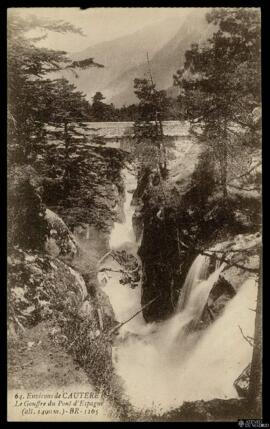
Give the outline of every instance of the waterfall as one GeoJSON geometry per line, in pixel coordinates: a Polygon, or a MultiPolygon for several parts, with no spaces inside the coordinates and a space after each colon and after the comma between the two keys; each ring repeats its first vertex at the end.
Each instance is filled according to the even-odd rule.
{"type": "MultiPolygon", "coordinates": [[[[199,321],[211,290],[225,266],[225,264],[217,265],[216,269],[212,274],[207,277],[210,261],[209,256],[199,255],[196,258],[190,268],[183,286],[183,292],[180,296],[175,315],[166,323],[166,343],[168,348],[174,347],[175,342],[181,343],[182,355],[185,348],[185,343],[190,341],[188,334],[194,325],[199,321]]],[[[194,335],[192,339],[196,340],[196,335],[194,335]]]]}
{"type": "Polygon", "coordinates": [[[190,295],[193,289],[197,283],[201,280],[205,280],[207,277],[210,259],[208,256],[203,255],[199,255],[194,261],[189,270],[182,289],[182,292],[178,301],[177,308],[178,312],[179,311],[183,310],[190,295]]]}
{"type": "Polygon", "coordinates": [[[223,313],[214,323],[204,330],[195,332],[190,328],[190,324],[196,319],[196,311],[200,314],[211,289],[223,268],[221,265],[208,279],[201,282],[194,288],[183,310],[172,316],[171,320],[161,323],[152,324],[148,332],[141,330],[141,336],[130,338],[118,347],[115,367],[118,374],[123,380],[126,393],[132,403],[138,410],[149,409],[159,414],[180,406],[185,401],[208,400],[216,398],[226,399],[239,397],[233,385],[236,378],[250,362],[252,357],[252,349],[242,336],[239,325],[248,336],[254,336],[255,313],[249,310],[255,307],[257,290],[255,278],[251,278],[245,281],[235,297],[227,304],[223,313]]]}
{"type": "MultiPolygon", "coordinates": [[[[121,266],[114,260],[110,260],[106,259],[100,268],[105,267],[115,272],[99,272],[98,277],[99,281],[104,291],[108,296],[114,310],[115,315],[117,322],[122,322],[126,320],[141,308],[141,287],[140,283],[136,288],[132,289],[129,286],[121,284],[122,273],[120,272],[121,266]]],[[[136,240],[134,231],[133,230],[132,219],[135,208],[131,204],[133,192],[136,188],[137,184],[135,176],[125,169],[123,172],[123,176],[125,184],[124,219],[124,223],[116,222],[111,232],[109,240],[110,249],[116,250],[123,249],[132,254],[136,255],[139,244],[136,240]]],[[[126,331],[134,333],[142,329],[146,328],[145,322],[141,313],[121,329],[120,334],[124,335],[126,331]]]]}
{"type": "MultiPolygon", "coordinates": [[[[250,308],[256,308],[257,284],[254,276],[245,281],[237,293],[226,306],[224,312],[206,329],[197,331],[193,329],[199,321],[210,292],[226,264],[217,261],[214,272],[209,274],[210,258],[200,254],[193,261],[185,280],[175,313],[171,318],[163,322],[145,323],[141,313],[120,329],[118,338],[113,347],[113,362],[116,373],[122,380],[126,396],[137,410],[151,410],[157,414],[161,414],[173,408],[181,406],[184,401],[208,400],[216,398],[237,398],[238,396],[233,384],[236,378],[251,361],[252,349],[242,336],[239,326],[247,336],[254,336],[255,314],[250,308]]],[[[125,321],[140,309],[140,286],[134,289],[124,286],[120,282],[121,274],[112,272],[107,278],[104,290],[108,295],[119,323],[125,321]]],[[[127,180],[124,224],[116,223],[110,238],[112,249],[127,244],[137,247],[132,229],[132,220],[133,208],[129,206],[132,196],[130,192],[133,179],[125,171],[125,179],[127,180]]]]}
{"type": "MultiPolygon", "coordinates": [[[[202,311],[207,301],[210,292],[213,286],[218,279],[221,272],[224,268],[226,264],[224,263],[218,266],[212,274],[207,278],[207,271],[209,266],[210,258],[206,257],[208,259],[202,261],[199,273],[201,273],[201,279],[196,277],[196,272],[197,264],[195,259],[194,263],[195,267],[192,266],[188,274],[187,280],[189,276],[193,279],[193,283],[190,284],[185,282],[184,287],[187,287],[187,292],[183,291],[187,298],[184,305],[183,310],[200,317],[202,311]],[[193,270],[195,271],[195,275],[193,275],[193,270]]],[[[200,256],[195,258],[201,260],[200,256]]]]}
{"type": "Polygon", "coordinates": [[[126,170],[124,170],[123,177],[124,175],[125,189],[124,214],[125,219],[123,223],[119,222],[115,223],[110,236],[109,244],[111,249],[116,249],[125,244],[126,243],[136,243],[135,236],[133,229],[132,219],[135,208],[131,206],[132,196],[133,196],[132,192],[136,186],[136,180],[133,175],[126,170]]]}

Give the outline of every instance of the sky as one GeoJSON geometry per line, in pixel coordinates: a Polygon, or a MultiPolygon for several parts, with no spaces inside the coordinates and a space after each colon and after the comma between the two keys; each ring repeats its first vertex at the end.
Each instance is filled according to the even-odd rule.
{"type": "MultiPolygon", "coordinates": [[[[55,33],[48,34],[47,40],[42,42],[42,46],[57,49],[64,50],[68,52],[77,52],[89,47],[105,41],[115,39],[135,32],[147,26],[151,25],[169,18],[178,16],[183,19],[184,15],[190,12],[191,8],[108,8],[89,8],[85,10],[81,10],[78,8],[68,7],[44,8],[32,7],[30,8],[15,8],[23,16],[30,14],[38,16],[47,17],[56,20],[64,20],[82,29],[86,36],[86,38],[76,34],[63,34],[55,33]]],[[[10,8],[8,13],[12,13],[14,9],[10,8]]]]}

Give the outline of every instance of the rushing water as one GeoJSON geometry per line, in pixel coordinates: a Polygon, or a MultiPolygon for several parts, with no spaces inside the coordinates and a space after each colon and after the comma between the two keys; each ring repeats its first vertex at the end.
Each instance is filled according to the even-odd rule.
{"type": "Polygon", "coordinates": [[[124,170],[125,191],[124,212],[125,219],[123,223],[116,222],[111,233],[109,243],[111,249],[117,249],[122,245],[126,243],[131,243],[136,247],[136,242],[132,224],[132,218],[135,208],[131,206],[132,196],[132,191],[134,191],[136,186],[136,181],[134,177],[131,173],[126,170],[124,170]]]}
{"type": "Polygon", "coordinates": [[[239,396],[233,386],[233,382],[250,361],[252,350],[248,343],[242,337],[238,326],[241,326],[246,335],[253,335],[254,323],[254,317],[249,310],[249,306],[254,304],[256,293],[255,281],[251,279],[244,283],[238,293],[226,307],[223,315],[200,335],[185,330],[190,316],[187,310],[172,317],[170,321],[156,327],[156,331],[140,337],[130,337],[118,350],[118,358],[115,363],[118,374],[124,379],[126,391],[132,403],[139,409],[153,409],[157,412],[162,412],[174,407],[180,406],[184,401],[219,398],[230,398],[239,396]]]}
{"type": "Polygon", "coordinates": [[[194,261],[191,268],[188,273],[183,286],[181,295],[179,298],[177,307],[178,311],[183,310],[186,304],[187,300],[191,293],[192,288],[196,287],[196,284],[203,280],[206,280],[207,278],[209,263],[209,258],[204,255],[199,255],[194,261]]]}
{"type": "MultiPolygon", "coordinates": [[[[141,293],[141,285],[133,289],[120,283],[122,275],[119,270],[122,268],[114,259],[109,257],[103,262],[102,267],[108,268],[115,271],[107,271],[99,273],[98,277],[101,284],[105,285],[104,289],[108,296],[112,305],[117,320],[121,322],[126,320],[138,310],[140,309],[141,293]]],[[[127,170],[123,170],[123,175],[125,182],[124,213],[124,223],[116,222],[111,232],[109,243],[111,249],[125,249],[130,253],[136,255],[138,247],[132,225],[132,218],[135,208],[131,204],[133,193],[137,184],[135,176],[127,170]]],[[[141,313],[121,329],[121,335],[128,331],[135,332],[145,328],[145,323],[141,313]]]]}
{"type": "MultiPolygon", "coordinates": [[[[206,329],[194,332],[191,328],[199,320],[211,290],[226,264],[217,264],[214,272],[209,275],[209,258],[200,254],[192,264],[185,280],[175,314],[168,320],[163,322],[147,324],[140,313],[121,328],[118,340],[113,349],[114,364],[117,374],[123,379],[125,391],[133,406],[140,410],[148,409],[160,413],[181,405],[184,401],[205,400],[216,398],[233,398],[238,396],[233,383],[240,373],[251,361],[252,349],[242,336],[239,326],[247,336],[254,336],[255,312],[249,310],[256,307],[257,286],[255,278],[251,277],[245,281],[235,296],[226,306],[222,315],[206,329]]],[[[121,275],[117,270],[121,268],[117,262],[110,259],[102,264],[117,272],[99,273],[99,279],[109,297],[118,321],[122,322],[128,319],[140,309],[141,291],[140,285],[134,289],[120,283],[121,275]]],[[[126,248],[136,254],[138,245],[135,241],[132,225],[132,217],[134,209],[130,204],[136,184],[135,177],[125,170],[126,193],[124,206],[125,222],[115,224],[110,237],[111,249],[126,248]]]]}

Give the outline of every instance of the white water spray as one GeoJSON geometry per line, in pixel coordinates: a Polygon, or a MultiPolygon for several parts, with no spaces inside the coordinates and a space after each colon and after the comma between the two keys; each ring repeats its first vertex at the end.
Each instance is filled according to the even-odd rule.
{"type": "Polygon", "coordinates": [[[237,377],[250,362],[252,357],[252,349],[242,336],[239,327],[248,335],[252,337],[254,333],[254,313],[249,310],[255,306],[257,290],[255,279],[251,278],[244,283],[235,297],[228,303],[222,316],[217,319],[212,325],[203,331],[193,332],[189,325],[195,320],[196,321],[206,302],[208,295],[222,268],[221,266],[206,281],[202,281],[191,293],[185,309],[173,316],[170,320],[163,323],[156,324],[152,332],[137,338],[132,337],[119,348],[116,363],[116,370],[124,381],[126,392],[134,406],[140,409],[150,409],[158,413],[162,413],[172,408],[181,406],[184,401],[207,400],[218,398],[234,398],[238,396],[233,384],[237,377]]]}
{"type": "Polygon", "coordinates": [[[195,260],[192,265],[187,275],[185,282],[183,286],[181,295],[178,301],[177,308],[178,312],[179,311],[183,310],[186,304],[187,300],[191,293],[193,288],[202,280],[206,280],[208,271],[209,264],[210,258],[204,255],[199,255],[195,260]]]}
{"type": "MultiPolygon", "coordinates": [[[[108,268],[109,270],[98,274],[99,283],[104,286],[104,290],[108,296],[113,307],[116,319],[119,322],[125,321],[141,308],[141,285],[139,284],[136,288],[132,289],[126,285],[122,285],[120,282],[122,275],[120,271],[123,267],[116,261],[112,258],[105,260],[100,268],[108,268]]],[[[136,188],[137,184],[135,176],[125,169],[123,173],[125,184],[124,223],[116,222],[112,230],[109,241],[110,248],[115,250],[120,249],[124,249],[136,255],[139,243],[136,240],[135,235],[133,230],[132,219],[135,209],[131,204],[133,192],[136,188]]],[[[145,322],[141,313],[127,324],[123,326],[120,333],[124,336],[126,332],[136,332],[146,328],[145,322]]]]}
{"type": "MultiPolygon", "coordinates": [[[[233,384],[236,378],[250,362],[252,357],[252,348],[244,339],[239,328],[248,336],[254,337],[255,313],[249,310],[256,307],[257,286],[255,277],[251,277],[245,282],[232,300],[227,304],[223,313],[214,323],[204,330],[194,332],[193,327],[199,320],[211,290],[226,264],[217,263],[215,271],[209,275],[209,257],[200,254],[192,264],[185,281],[175,314],[168,321],[146,324],[141,313],[121,328],[119,345],[114,350],[114,363],[116,371],[123,381],[126,394],[134,407],[140,410],[150,409],[158,414],[180,406],[184,401],[207,400],[218,398],[233,398],[238,396],[233,384]]],[[[118,321],[125,321],[140,309],[140,287],[133,289],[120,284],[120,275],[113,273],[108,277],[104,291],[108,294],[118,321]]],[[[128,205],[132,197],[127,188],[125,207],[126,220],[124,224],[116,224],[111,236],[110,244],[115,247],[131,241],[134,245],[135,239],[132,230],[132,210],[128,205]]]]}
{"type": "Polygon", "coordinates": [[[125,218],[123,223],[117,222],[115,223],[112,231],[110,237],[109,244],[111,249],[117,249],[122,245],[126,243],[135,243],[135,236],[132,223],[132,218],[135,208],[131,206],[132,196],[133,196],[132,192],[136,186],[136,180],[132,174],[126,170],[124,172],[125,189],[125,193],[124,212],[125,218]]]}

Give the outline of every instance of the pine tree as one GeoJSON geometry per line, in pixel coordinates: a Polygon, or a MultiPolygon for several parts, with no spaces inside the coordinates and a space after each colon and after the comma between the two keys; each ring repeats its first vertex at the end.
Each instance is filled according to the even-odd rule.
{"type": "Polygon", "coordinates": [[[50,102],[57,90],[55,85],[49,78],[49,72],[65,69],[73,70],[91,67],[100,67],[101,65],[94,62],[92,58],[74,62],[66,56],[66,52],[37,47],[36,43],[47,36],[43,34],[39,37],[31,38],[27,35],[30,30],[54,31],[61,33],[71,32],[81,34],[81,30],[68,23],[53,21],[35,17],[23,18],[14,11],[8,16],[8,56],[7,60],[8,78],[8,110],[9,114],[8,131],[8,148],[11,159],[24,163],[31,160],[35,152],[35,145],[42,140],[44,128],[44,120],[51,106],[50,102]]]}
{"type": "Polygon", "coordinates": [[[165,91],[157,91],[155,85],[152,80],[144,79],[134,79],[134,91],[139,100],[138,113],[134,126],[134,131],[136,143],[135,152],[140,164],[142,167],[157,168],[160,174],[164,179],[167,175],[167,163],[162,121],[164,112],[166,108],[166,95],[165,91]]]}
{"type": "MultiPolygon", "coordinates": [[[[26,170],[30,163],[33,172],[41,183],[38,195],[42,192],[43,202],[58,213],[70,225],[82,222],[95,224],[99,228],[107,228],[113,222],[115,198],[114,186],[119,187],[119,193],[123,192],[120,171],[123,165],[124,155],[119,150],[103,147],[104,142],[100,139],[90,137],[86,122],[90,120],[91,107],[83,94],[78,91],[64,79],[51,79],[51,72],[62,70],[74,70],[101,66],[91,58],[75,62],[69,59],[65,52],[36,47],[36,43],[44,37],[29,38],[28,31],[32,29],[48,31],[81,33],[80,30],[67,23],[33,17],[25,19],[13,12],[8,19],[8,134],[9,175],[12,175],[17,165],[21,163],[21,170],[26,170]]],[[[9,208],[14,211],[16,222],[20,223],[20,204],[9,208]]],[[[9,189],[11,206],[16,200],[13,191],[9,189]]],[[[30,218],[28,227],[31,229],[30,218]]]]}
{"type": "Polygon", "coordinates": [[[259,127],[253,125],[252,112],[260,107],[260,16],[257,10],[245,8],[222,8],[213,10],[207,17],[208,22],[218,26],[217,30],[206,44],[199,45],[194,43],[185,55],[186,59],[184,66],[174,77],[175,85],[179,86],[181,91],[179,101],[184,109],[186,118],[199,128],[198,136],[208,144],[211,153],[217,164],[216,171],[225,202],[228,196],[228,170],[231,169],[238,152],[244,153],[252,146],[256,148],[260,145],[259,127]]]}

